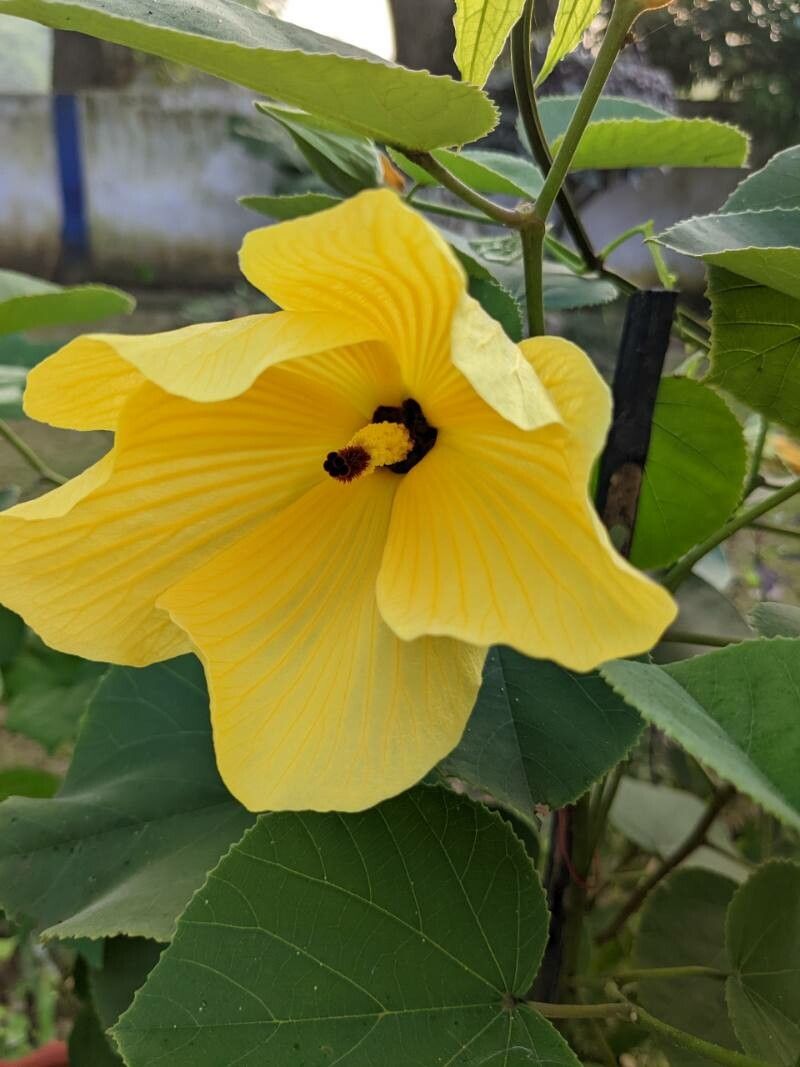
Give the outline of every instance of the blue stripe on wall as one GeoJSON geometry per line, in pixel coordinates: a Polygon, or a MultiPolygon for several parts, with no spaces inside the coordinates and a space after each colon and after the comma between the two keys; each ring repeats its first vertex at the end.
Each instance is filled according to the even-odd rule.
{"type": "Polygon", "coordinates": [[[72,94],[56,94],[53,99],[53,115],[62,203],[62,253],[64,258],[72,260],[85,258],[89,250],[89,236],[85,207],[84,180],[80,140],[80,118],[77,97],[72,94]]]}

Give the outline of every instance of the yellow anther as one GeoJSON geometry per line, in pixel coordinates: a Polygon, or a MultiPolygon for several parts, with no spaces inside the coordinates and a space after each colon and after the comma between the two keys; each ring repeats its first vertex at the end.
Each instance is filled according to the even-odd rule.
{"type": "Polygon", "coordinates": [[[412,440],[406,427],[398,423],[387,422],[369,424],[358,431],[351,439],[346,447],[359,446],[365,449],[371,457],[370,467],[384,466],[403,461],[412,449],[412,440]]]}
{"type": "Polygon", "coordinates": [[[358,431],[344,447],[337,452],[329,453],[323,467],[330,476],[344,482],[350,482],[374,471],[377,467],[393,465],[406,459],[414,446],[410,433],[402,424],[391,422],[369,423],[358,431]]]}

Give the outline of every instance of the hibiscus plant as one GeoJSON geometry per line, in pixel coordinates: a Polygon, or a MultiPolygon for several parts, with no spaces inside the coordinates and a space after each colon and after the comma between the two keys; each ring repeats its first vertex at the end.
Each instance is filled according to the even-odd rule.
{"type": "MultiPolygon", "coordinates": [[[[560,0],[543,69],[532,69],[533,0],[456,0],[457,80],[404,69],[231,0],[0,0],[0,12],[97,37],[190,65],[268,96],[258,121],[280,123],[316,173],[314,191],[243,198],[270,221],[246,235],[239,257],[243,277],[268,300],[256,314],[154,334],[86,333],[54,352],[20,339],[2,378],[30,418],[62,429],[112,432],[110,451],[69,481],[45,464],[6,421],[0,431],[37,471],[43,490],[0,514],[0,650],[13,726],[21,704],[55,745],[65,715],[82,718],[64,782],[9,778],[0,812],[0,903],[9,919],[72,962],[80,1012],[68,1048],[72,1065],[347,1067],[634,1063],[797,1067],[800,1061],[800,607],[762,601],[745,622],[719,590],[709,562],[737,531],[760,526],[780,535],[773,511],[791,506],[800,484],[768,457],[770,440],[800,430],[800,149],[788,148],[741,182],[717,211],[660,232],[638,218],[603,250],[590,240],[567,179],[572,171],[746,165],[748,137],[712,119],[685,119],[602,92],[615,61],[658,0],[615,0],[582,94],[538,100],[538,87],[598,16],[600,0],[560,0]],[[547,329],[569,310],[616,299],[626,310],[611,389],[589,353],[547,329]],[[524,154],[474,147],[499,117],[483,87],[508,38],[524,154]],[[645,240],[659,286],[643,289],[607,266],[612,251],[634,236],[645,240]],[[710,320],[677,288],[664,248],[705,262],[710,320]]],[[[125,294],[98,285],[67,289],[0,271],[1,334],[131,310],[125,294]]]]}

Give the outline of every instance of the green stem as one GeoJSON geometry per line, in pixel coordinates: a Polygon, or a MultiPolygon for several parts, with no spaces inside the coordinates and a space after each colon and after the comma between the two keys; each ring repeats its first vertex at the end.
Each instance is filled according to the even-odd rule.
{"type": "Polygon", "coordinates": [[[647,980],[676,979],[694,977],[706,977],[724,980],[729,976],[729,972],[711,967],[696,965],[689,965],[685,966],[679,966],[633,969],[606,976],[601,976],[597,979],[612,979],[620,983],[647,980]]]}
{"type": "Polygon", "coordinates": [[[751,528],[757,530],[786,537],[796,538],[800,538],[800,529],[796,528],[787,527],[775,524],[763,522],[752,522],[751,528]]]}
{"type": "Polygon", "coordinates": [[[547,234],[544,240],[545,246],[551,253],[555,259],[561,262],[575,273],[581,275],[587,272],[586,264],[582,258],[569,248],[550,234],[547,234]]]}
{"type": "Polygon", "coordinates": [[[800,477],[761,501],[742,511],[712,535],[689,552],[667,573],[663,580],[663,586],[673,592],[691,572],[695,564],[716,547],[742,528],[750,525],[762,515],[788,500],[800,491],[800,477]]]}
{"type": "Polygon", "coordinates": [[[552,1019],[573,1020],[623,1017],[631,1019],[635,1009],[622,1003],[580,1004],[559,1004],[525,999],[524,1003],[546,1018],[552,1019]]]}
{"type": "MultiPolygon", "coordinates": [[[[515,95],[522,124],[535,159],[545,178],[551,169],[552,157],[540,117],[537,103],[532,65],[531,42],[534,13],[534,0],[526,0],[522,16],[511,32],[511,64],[515,95]]],[[[602,266],[602,260],[597,255],[567,189],[562,187],[558,193],[557,200],[565,225],[579,250],[582,269],[599,270],[602,266]]]]}
{"type": "Polygon", "coordinates": [[[0,434],[39,475],[43,479],[57,485],[65,484],[68,479],[54,470],[45,462],[37,454],[12,428],[5,420],[0,419],[0,434]]]}
{"type": "Polygon", "coordinates": [[[543,261],[544,226],[532,226],[522,229],[521,233],[528,328],[529,337],[543,336],[546,332],[544,312],[543,261]]]}
{"type": "Polygon", "coordinates": [[[654,888],[673,870],[704,843],[708,831],[724,807],[737,793],[732,785],[726,785],[719,790],[709,804],[697,824],[679,847],[661,861],[649,877],[636,888],[615,918],[597,937],[598,943],[604,943],[614,938],[632,915],[636,913],[654,888]]]}
{"type": "Polygon", "coordinates": [[[677,318],[677,324],[678,331],[683,339],[692,341],[699,347],[708,352],[710,348],[710,342],[708,336],[706,335],[692,323],[685,318],[682,309],[678,309],[677,318]]]}
{"type": "Polygon", "coordinates": [[[510,228],[519,229],[524,219],[518,211],[503,207],[473,189],[453,174],[429,153],[404,149],[405,156],[426,171],[442,185],[466,203],[475,208],[490,219],[510,228]]]}
{"type": "Polygon", "coordinates": [[[635,1019],[654,1032],[664,1036],[680,1047],[693,1052],[725,1067],[769,1067],[765,1062],[696,1037],[669,1024],[652,1015],[638,1004],[634,1004],[620,993],[620,998],[633,1014],[635,1019]]]}
{"type": "Polygon", "coordinates": [[[542,221],[546,221],[564,183],[577,148],[618,55],[624,46],[626,38],[640,11],[639,5],[628,0],[616,0],[604,37],[574,113],[556,154],[536,202],[537,213],[542,221]]]}
{"type": "Polygon", "coordinates": [[[495,227],[503,224],[480,213],[445,204],[440,204],[425,200],[414,200],[414,206],[418,209],[433,214],[495,227]]]}
{"type": "Polygon", "coordinates": [[[754,489],[758,487],[760,479],[760,468],[770,422],[763,416],[759,414],[759,422],[757,435],[754,443],[747,480],[743,496],[747,498],[754,489]]]}
{"type": "Polygon", "coordinates": [[[675,629],[671,629],[661,636],[661,641],[675,643],[701,645],[711,647],[726,647],[733,644],[741,643],[745,638],[738,636],[722,636],[705,633],[675,629]]]}

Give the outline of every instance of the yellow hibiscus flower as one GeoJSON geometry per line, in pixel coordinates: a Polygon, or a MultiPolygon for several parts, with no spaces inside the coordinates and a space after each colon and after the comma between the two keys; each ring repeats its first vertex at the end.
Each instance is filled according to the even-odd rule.
{"type": "Polygon", "coordinates": [[[139,666],[194,650],[202,659],[210,688],[216,761],[229,790],[250,809],[361,810],[412,785],[458,743],[476,697],[486,646],[499,642],[578,670],[650,648],[676,613],[670,597],[616,554],[587,497],[588,474],[609,427],[610,394],[584,353],[566,341],[545,337],[515,345],[467,294],[464,272],[438,233],[389,190],[369,191],[323,213],[255,231],[244,240],[240,263],[247,278],[276,302],[282,311],[144,337],[92,335],[76,339],[30,373],[26,412],[60,427],[115,430],[113,451],[70,483],[1,515],[0,597],[55,648],[99,660],[139,666]]]}

